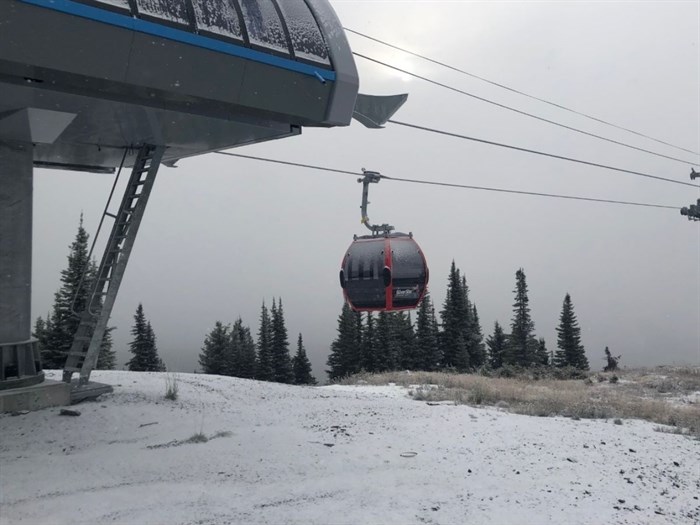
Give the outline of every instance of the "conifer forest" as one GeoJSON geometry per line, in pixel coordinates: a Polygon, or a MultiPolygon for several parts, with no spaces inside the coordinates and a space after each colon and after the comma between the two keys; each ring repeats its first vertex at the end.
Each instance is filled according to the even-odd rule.
{"type": "MultiPolygon", "coordinates": [[[[549,367],[560,372],[559,377],[575,376],[577,370],[588,370],[589,366],[571,296],[565,293],[557,331],[556,350],[548,350],[544,339],[537,337],[531,316],[525,271],[521,268],[516,271],[512,315],[508,332],[497,320],[490,332],[485,332],[480,321],[476,302],[471,296],[466,277],[453,261],[448,273],[445,300],[438,312],[430,294],[426,295],[415,312],[358,313],[343,303],[337,322],[337,335],[330,345],[326,372],[331,382],[361,372],[382,372],[398,370],[424,371],[487,372],[505,376],[512,375],[523,369],[549,367]]],[[[254,332],[240,317],[230,324],[217,320],[204,338],[198,360],[202,373],[223,375],[291,384],[317,384],[301,333],[295,338],[296,344],[291,349],[282,298],[273,298],[271,303],[262,302],[257,327],[254,332]]],[[[62,368],[78,323],[75,313],[84,307],[96,269],[95,261],[89,258],[89,239],[81,219],[76,236],[70,247],[66,269],[62,271],[52,310],[36,320],[34,333],[40,344],[43,366],[47,368],[62,368]]],[[[168,366],[158,353],[155,330],[146,316],[143,305],[139,304],[135,311],[129,346],[131,357],[125,367],[132,371],[165,371],[168,366]]],[[[110,327],[106,332],[99,356],[97,369],[114,369],[117,365],[110,327]]]]}

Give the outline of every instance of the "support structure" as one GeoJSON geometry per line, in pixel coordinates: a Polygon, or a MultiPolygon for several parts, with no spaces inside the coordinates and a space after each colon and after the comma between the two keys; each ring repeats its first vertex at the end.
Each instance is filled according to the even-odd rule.
{"type": "Polygon", "coordinates": [[[79,386],[87,385],[91,373],[96,365],[105,332],[140,224],[156,177],[165,148],[161,146],[143,145],[140,150],[117,214],[104,213],[115,220],[96,276],[90,290],[84,312],[77,312],[81,318],[63,372],[63,381],[70,384],[73,372],[80,372],[79,386]]]}
{"type": "Polygon", "coordinates": [[[361,222],[363,224],[371,231],[373,236],[384,235],[389,235],[395,228],[387,223],[376,225],[370,224],[370,220],[367,214],[368,202],[369,184],[374,183],[378,183],[383,176],[378,172],[363,170],[364,177],[358,179],[358,182],[363,184],[363,188],[361,210],[362,217],[361,222]]]}
{"type": "Polygon", "coordinates": [[[44,377],[36,342],[31,336],[32,213],[33,167],[32,142],[0,141],[0,390],[28,386],[43,382],[44,377]]]}

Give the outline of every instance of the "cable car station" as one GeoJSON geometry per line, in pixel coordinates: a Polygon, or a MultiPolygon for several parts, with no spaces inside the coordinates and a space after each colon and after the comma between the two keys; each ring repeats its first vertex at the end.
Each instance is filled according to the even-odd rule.
{"type": "MultiPolygon", "coordinates": [[[[79,400],[86,393],[109,317],[160,165],[173,166],[180,159],[235,147],[299,135],[304,127],[348,126],[353,116],[369,128],[379,128],[405,101],[407,96],[377,97],[358,94],[358,72],[342,26],[328,0],[6,0],[0,3],[0,274],[0,411],[36,408],[79,400]],[[65,365],[62,385],[44,383],[39,353],[31,331],[32,192],[34,167],[73,170],[104,174],[131,167],[130,177],[119,207],[102,217],[111,230],[85,310],[74,314],[81,320],[65,365]]],[[[420,279],[402,284],[402,246],[414,246],[410,237],[391,235],[357,243],[358,249],[389,242],[397,255],[379,268],[391,270],[395,293],[389,302],[384,287],[382,299],[357,300],[356,307],[398,309],[416,303],[416,296],[404,291],[417,284],[418,299],[424,291],[420,279]]],[[[365,286],[356,277],[356,254],[348,258],[345,297],[353,301],[355,286],[365,286]]]]}

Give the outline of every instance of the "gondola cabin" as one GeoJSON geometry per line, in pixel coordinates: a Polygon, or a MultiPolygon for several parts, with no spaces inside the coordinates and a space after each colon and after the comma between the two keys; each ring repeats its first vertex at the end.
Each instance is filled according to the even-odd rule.
{"type": "Polygon", "coordinates": [[[411,235],[400,233],[394,233],[385,235],[357,237],[349,247],[343,260],[340,272],[340,282],[346,300],[354,311],[396,311],[416,308],[425,294],[429,275],[427,264],[422,251],[411,235]]]}

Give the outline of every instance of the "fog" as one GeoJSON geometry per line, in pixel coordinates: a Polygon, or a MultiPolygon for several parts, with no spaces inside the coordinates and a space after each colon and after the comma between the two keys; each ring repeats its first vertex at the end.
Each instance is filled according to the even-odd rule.
{"type": "MultiPolygon", "coordinates": [[[[425,252],[431,271],[430,291],[438,310],[444,299],[447,274],[452,260],[465,273],[486,336],[495,322],[510,325],[516,269],[525,268],[537,335],[556,348],[556,328],[564,295],[571,294],[591,368],[601,368],[605,345],[627,366],[700,363],[700,228],[674,210],[637,207],[418,185],[385,180],[370,189],[370,215],[374,222],[389,222],[401,231],[411,231],[425,252]]],[[[337,276],[343,252],[361,228],[359,211],[361,188],[355,177],[210,154],[182,161],[177,169],[161,168],[111,318],[120,369],[127,360],[133,314],[140,302],[155,331],[160,355],[172,371],[194,371],[204,338],[218,320],[231,324],[238,316],[257,333],[261,302],[282,297],[292,350],[301,331],[317,378],[322,380],[343,299],[337,276]]],[[[344,25],[506,85],[695,151],[700,151],[700,2],[380,2],[334,1],[333,5],[344,25]]],[[[698,189],[389,125],[372,131],[355,122],[347,128],[304,129],[302,136],[241,148],[235,152],[350,170],[373,169],[389,176],[687,207],[700,197],[698,189]]],[[[349,34],[352,49],[432,79],[564,124],[683,159],[683,163],[624,148],[501,109],[357,58],[363,94],[409,93],[408,101],[396,116],[398,120],[689,182],[690,166],[698,167],[699,157],[575,115],[349,34]]],[[[33,314],[47,315],[82,212],[93,237],[112,184],[113,176],[36,169],[35,180],[33,314]]]]}

